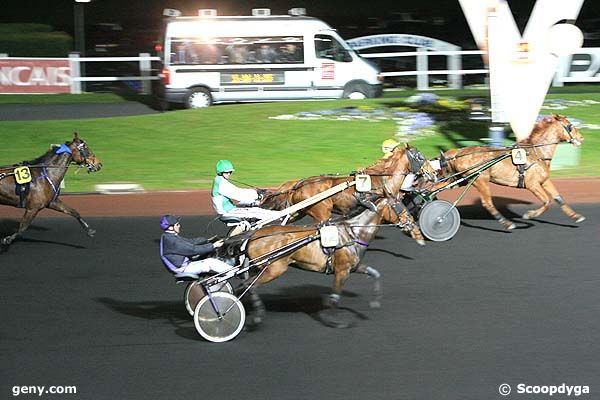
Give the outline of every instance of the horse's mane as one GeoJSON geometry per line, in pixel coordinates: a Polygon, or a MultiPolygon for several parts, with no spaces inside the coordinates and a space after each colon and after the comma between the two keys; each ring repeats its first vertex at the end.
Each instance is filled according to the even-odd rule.
{"type": "Polygon", "coordinates": [[[371,174],[382,174],[389,173],[390,170],[395,170],[398,161],[403,157],[405,153],[405,149],[402,147],[396,147],[393,151],[391,156],[386,158],[385,155],[379,159],[373,164],[363,169],[364,173],[371,174]]]}
{"type": "Polygon", "coordinates": [[[530,135],[526,138],[518,142],[518,144],[529,145],[539,142],[539,140],[548,130],[553,123],[559,122],[566,117],[554,115],[551,117],[547,117],[537,122],[536,123],[530,135]]]}
{"type": "Polygon", "coordinates": [[[34,159],[30,160],[23,161],[23,164],[30,165],[37,165],[41,163],[47,159],[49,157],[53,155],[56,149],[57,148],[53,147],[52,148],[42,155],[34,159]]]}

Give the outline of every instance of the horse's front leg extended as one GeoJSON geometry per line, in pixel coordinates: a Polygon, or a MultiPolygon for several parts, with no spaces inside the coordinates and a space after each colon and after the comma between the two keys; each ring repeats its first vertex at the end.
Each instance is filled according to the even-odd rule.
{"type": "Polygon", "coordinates": [[[369,304],[371,308],[381,308],[381,300],[383,296],[381,284],[380,279],[381,274],[374,268],[364,264],[360,264],[356,271],[358,273],[362,273],[374,279],[373,298],[369,304]]]}
{"type": "Polygon", "coordinates": [[[82,227],[86,232],[89,237],[93,237],[97,231],[92,228],[89,225],[81,216],[78,211],[62,202],[61,200],[57,199],[49,205],[48,204],[48,208],[67,214],[77,219],[82,227]]]}
{"type": "Polygon", "coordinates": [[[32,221],[41,209],[27,209],[24,214],[23,218],[21,219],[19,227],[15,233],[11,235],[5,237],[0,240],[0,244],[8,246],[29,227],[32,221]]]}
{"type": "Polygon", "coordinates": [[[548,178],[542,185],[542,186],[550,196],[553,199],[558,203],[564,213],[571,218],[577,223],[583,222],[586,218],[584,216],[575,212],[564,200],[552,182],[548,178]]]}
{"type": "Polygon", "coordinates": [[[411,214],[405,209],[402,212],[400,216],[401,220],[404,224],[403,231],[408,231],[412,238],[421,246],[425,246],[426,242],[418,225],[415,221],[411,214]]]}

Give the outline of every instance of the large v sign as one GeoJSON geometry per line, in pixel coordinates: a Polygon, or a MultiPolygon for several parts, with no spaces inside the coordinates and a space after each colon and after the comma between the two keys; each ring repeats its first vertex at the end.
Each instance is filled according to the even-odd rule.
{"type": "Polygon", "coordinates": [[[534,125],[559,62],[559,56],[571,53],[581,46],[583,37],[580,30],[572,24],[558,24],[563,20],[573,21],[577,18],[584,0],[537,0],[523,35],[519,31],[511,10],[506,0],[459,0],[477,44],[483,50],[487,50],[490,79],[490,89],[494,122],[509,122],[518,139],[524,139],[529,135],[534,125]]]}

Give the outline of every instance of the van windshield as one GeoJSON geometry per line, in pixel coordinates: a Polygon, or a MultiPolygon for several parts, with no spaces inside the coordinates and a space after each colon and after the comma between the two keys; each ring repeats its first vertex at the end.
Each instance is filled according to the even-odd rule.
{"type": "Polygon", "coordinates": [[[304,52],[303,37],[299,37],[225,37],[207,38],[171,38],[169,58],[169,63],[173,65],[228,65],[251,64],[304,64],[304,52]]]}

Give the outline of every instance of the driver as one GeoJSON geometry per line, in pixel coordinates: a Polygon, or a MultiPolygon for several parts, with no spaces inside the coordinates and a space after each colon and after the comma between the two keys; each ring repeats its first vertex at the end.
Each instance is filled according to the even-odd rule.
{"type": "Polygon", "coordinates": [[[246,189],[239,188],[230,181],[230,177],[235,170],[231,161],[227,160],[219,160],[216,165],[216,176],[213,183],[212,190],[212,205],[217,214],[228,217],[236,217],[246,219],[256,219],[261,220],[276,217],[280,214],[276,211],[265,209],[255,206],[266,192],[263,188],[257,190],[248,188],[246,189]],[[242,207],[237,207],[231,200],[237,201],[242,207]]]}
{"type": "Polygon", "coordinates": [[[197,274],[211,272],[220,273],[229,270],[232,266],[216,258],[207,258],[207,256],[223,245],[223,238],[212,243],[207,239],[201,237],[195,238],[185,238],[179,235],[181,226],[180,223],[181,217],[172,215],[164,215],[160,221],[160,227],[164,232],[161,238],[161,256],[169,268],[175,273],[186,273],[197,274]],[[194,256],[198,256],[203,258],[193,262],[190,258],[194,256]]]}

